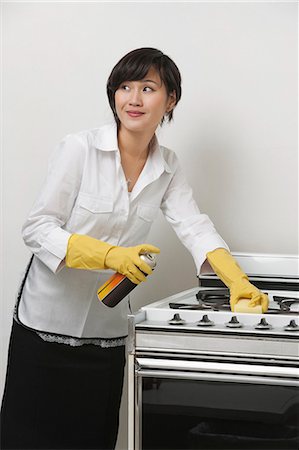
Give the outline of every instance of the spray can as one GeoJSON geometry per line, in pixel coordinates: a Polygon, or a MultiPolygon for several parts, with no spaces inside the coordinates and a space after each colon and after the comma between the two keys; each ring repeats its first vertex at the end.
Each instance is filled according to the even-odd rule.
{"type": "MultiPolygon", "coordinates": [[[[119,273],[115,273],[98,289],[97,293],[98,299],[108,307],[114,307],[136,287],[137,285],[128,279],[126,276],[119,273]]],[[[140,258],[145,262],[153,269],[156,265],[156,260],[154,255],[150,253],[142,254],[141,253],[140,258]]]]}

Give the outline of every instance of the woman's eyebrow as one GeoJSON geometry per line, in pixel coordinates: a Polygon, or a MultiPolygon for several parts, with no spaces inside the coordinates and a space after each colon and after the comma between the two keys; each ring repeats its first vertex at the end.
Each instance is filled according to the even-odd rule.
{"type": "Polygon", "coordinates": [[[157,85],[159,85],[156,81],[149,79],[144,79],[140,81],[145,82],[149,82],[153,83],[157,85]]]}

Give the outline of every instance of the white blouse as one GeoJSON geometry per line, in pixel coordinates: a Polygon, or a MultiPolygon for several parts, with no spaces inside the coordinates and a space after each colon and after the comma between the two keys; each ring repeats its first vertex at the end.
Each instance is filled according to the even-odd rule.
{"type": "Polygon", "coordinates": [[[153,222],[160,209],[183,243],[191,253],[199,272],[208,252],[220,247],[229,248],[216,231],[208,216],[200,212],[192,196],[192,191],[183,174],[174,152],[160,145],[154,136],[146,164],[129,196],[118,147],[116,124],[110,124],[102,127],[67,135],[57,147],[51,159],[47,178],[23,228],[23,236],[25,243],[35,256],[29,271],[18,307],[18,317],[21,323],[38,331],[80,338],[101,338],[105,339],[120,338],[127,335],[128,301],[122,301],[114,308],[107,307],[98,300],[96,293],[99,286],[111,276],[111,271],[90,271],[67,268],[64,264],[68,240],[72,233],[86,234],[114,245],[133,246],[145,242],[153,222]]]}

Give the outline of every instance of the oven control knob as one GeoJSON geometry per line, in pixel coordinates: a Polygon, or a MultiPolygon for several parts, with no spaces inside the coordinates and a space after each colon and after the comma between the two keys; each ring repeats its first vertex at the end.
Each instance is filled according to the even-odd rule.
{"type": "Polygon", "coordinates": [[[171,325],[181,325],[185,324],[185,320],[182,319],[178,313],[174,314],[173,318],[167,322],[171,325]]]}
{"type": "Polygon", "coordinates": [[[299,327],[295,320],[293,320],[295,319],[291,320],[289,324],[286,326],[284,328],[285,331],[298,331],[299,329],[299,327]]]}
{"type": "Polygon", "coordinates": [[[213,326],[214,324],[214,322],[209,319],[208,316],[209,315],[203,315],[202,319],[201,320],[197,322],[197,326],[213,326]]]}
{"type": "Polygon", "coordinates": [[[266,329],[264,330],[268,329],[271,329],[272,327],[272,325],[267,322],[265,318],[262,318],[260,322],[255,326],[255,329],[262,329],[260,330],[266,329]]]}
{"type": "Polygon", "coordinates": [[[225,323],[226,327],[233,328],[239,328],[243,326],[242,323],[239,322],[236,316],[232,316],[231,320],[229,322],[225,323]]]}

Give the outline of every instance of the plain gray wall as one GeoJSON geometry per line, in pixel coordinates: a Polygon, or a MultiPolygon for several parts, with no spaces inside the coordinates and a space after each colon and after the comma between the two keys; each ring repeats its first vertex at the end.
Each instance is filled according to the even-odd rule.
{"type": "MultiPolygon", "coordinates": [[[[54,147],[66,134],[98,126],[112,119],[105,92],[106,79],[115,63],[127,52],[137,47],[148,46],[159,48],[175,60],[181,70],[183,95],[174,115],[174,123],[159,130],[160,141],[177,152],[201,210],[209,215],[233,251],[269,253],[298,253],[297,82],[297,2],[123,2],[115,3],[89,2],[31,3],[3,2],[2,7],[2,95],[2,127],[1,218],[2,244],[1,259],[1,355],[0,392],[3,385],[12,309],[19,280],[29,257],[20,235],[21,227],[45,177],[48,158],[54,147]]],[[[152,277],[131,295],[134,310],[147,303],[197,285],[194,262],[161,216],[154,225],[149,241],[161,247],[158,267],[152,277]]],[[[125,390],[118,448],[126,449],[126,394],[125,390]]]]}

